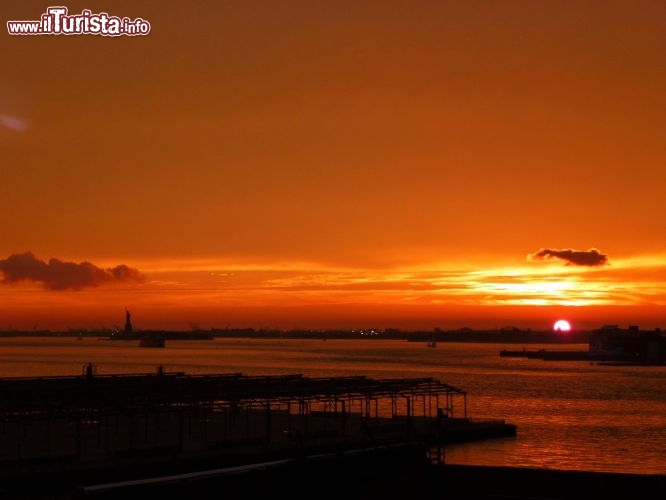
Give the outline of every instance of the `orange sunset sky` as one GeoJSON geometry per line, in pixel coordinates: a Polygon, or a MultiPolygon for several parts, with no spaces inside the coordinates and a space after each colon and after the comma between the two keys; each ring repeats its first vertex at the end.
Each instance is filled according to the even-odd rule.
{"type": "Polygon", "coordinates": [[[421,1],[417,0],[245,1],[67,1],[70,13],[93,12],[147,20],[152,26],[149,36],[9,36],[4,25],[9,20],[38,20],[52,2],[2,1],[0,47],[0,328],[93,328],[122,326],[127,306],[138,328],[242,327],[315,328],[360,327],[441,328],[518,326],[545,329],[562,316],[581,329],[613,323],[666,328],[666,1],[421,1]]]}

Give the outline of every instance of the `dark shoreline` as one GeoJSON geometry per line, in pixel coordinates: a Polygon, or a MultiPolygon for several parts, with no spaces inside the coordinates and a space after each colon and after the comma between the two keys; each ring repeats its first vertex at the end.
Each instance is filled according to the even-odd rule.
{"type": "Polygon", "coordinates": [[[27,482],[4,492],[13,498],[30,499],[126,499],[130,498],[193,499],[225,498],[229,500],[272,499],[289,498],[303,500],[318,498],[332,499],[383,500],[393,498],[464,500],[522,499],[526,500],[631,499],[660,500],[666,497],[666,474],[629,474],[604,472],[447,464],[433,464],[425,458],[424,448],[417,444],[400,444],[373,448],[333,451],[286,459],[265,457],[264,461],[247,462],[243,465],[229,466],[214,459],[194,460],[175,468],[166,464],[146,464],[142,467],[115,471],[110,474],[101,471],[75,476],[65,473],[32,475],[27,482]]]}
{"type": "Polygon", "coordinates": [[[637,499],[656,500],[666,498],[666,474],[650,475],[546,469],[458,465],[446,465],[442,470],[441,478],[445,493],[439,498],[462,499],[489,499],[493,498],[536,499],[560,499],[565,500],[599,498],[606,500],[615,499],[637,499]]]}
{"type": "Polygon", "coordinates": [[[77,498],[113,499],[120,498],[222,498],[234,500],[293,498],[307,500],[315,498],[374,500],[394,498],[465,500],[527,499],[534,500],[572,500],[598,498],[606,500],[624,499],[660,500],[666,497],[666,475],[649,475],[543,469],[442,464],[432,464],[424,460],[422,448],[412,445],[399,445],[375,449],[357,450],[313,456],[295,460],[280,460],[237,467],[202,470],[192,473],[173,476],[154,477],[144,480],[114,483],[90,484],[77,489],[77,498]]]}
{"type": "Polygon", "coordinates": [[[243,329],[213,329],[209,330],[184,331],[164,330],[142,330],[131,334],[117,333],[107,330],[33,331],[0,331],[0,339],[17,337],[34,338],[98,338],[116,340],[138,340],[146,336],[163,336],[170,340],[206,340],[230,338],[265,339],[334,340],[401,340],[413,342],[450,342],[532,344],[588,344],[592,331],[577,331],[564,334],[555,332],[512,329],[488,330],[443,330],[427,331],[423,330],[407,331],[388,329],[382,331],[366,330],[265,330],[243,329]]]}

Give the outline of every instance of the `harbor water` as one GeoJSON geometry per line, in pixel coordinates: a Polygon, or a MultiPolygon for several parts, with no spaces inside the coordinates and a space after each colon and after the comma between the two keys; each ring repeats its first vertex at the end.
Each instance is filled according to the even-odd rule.
{"type": "Polygon", "coordinates": [[[440,343],[434,349],[421,342],[366,340],[217,339],[208,341],[168,341],[165,348],[140,348],[138,341],[111,341],[94,338],[51,337],[31,338],[0,338],[0,377],[79,375],[86,363],[93,363],[99,374],[155,372],[160,364],[165,370],[192,373],[240,373],[254,375],[302,374],[308,376],[366,375],[374,378],[431,377],[467,391],[467,415],[474,419],[503,419],[518,426],[518,437],[449,446],[445,452],[446,463],[652,474],[666,474],[666,367],[601,366],[587,362],[565,362],[499,357],[501,349],[541,349],[585,350],[587,345],[528,345],[457,343],[440,343]]]}

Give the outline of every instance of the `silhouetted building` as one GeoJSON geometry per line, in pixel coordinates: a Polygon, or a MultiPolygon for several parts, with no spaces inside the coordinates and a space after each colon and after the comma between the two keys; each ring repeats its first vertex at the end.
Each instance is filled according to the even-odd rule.
{"type": "Polygon", "coordinates": [[[623,330],[615,325],[606,325],[600,329],[592,333],[589,340],[589,353],[594,356],[610,356],[624,358],[630,360],[647,362],[654,361],[666,361],[666,336],[662,335],[660,330],[648,331],[640,330],[638,326],[631,325],[627,330],[623,330]]]}

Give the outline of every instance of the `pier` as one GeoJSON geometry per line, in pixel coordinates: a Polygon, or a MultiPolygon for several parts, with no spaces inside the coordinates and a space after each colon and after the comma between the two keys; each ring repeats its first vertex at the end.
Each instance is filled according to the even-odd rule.
{"type": "Polygon", "coordinates": [[[476,422],[467,417],[467,392],[431,378],[397,379],[374,379],[363,376],[314,378],[299,375],[247,376],[239,373],[195,375],[158,369],[155,373],[139,374],[98,375],[93,365],[88,363],[77,377],[0,378],[0,493],[8,494],[26,488],[38,488],[33,478],[42,478],[40,484],[67,492],[84,480],[91,483],[132,481],[204,470],[254,465],[284,460],[302,460],[316,456],[340,457],[353,452],[380,454],[407,445],[409,458],[417,448],[422,459],[434,463],[441,461],[446,443],[515,435],[516,427],[502,421],[476,422]]]}

